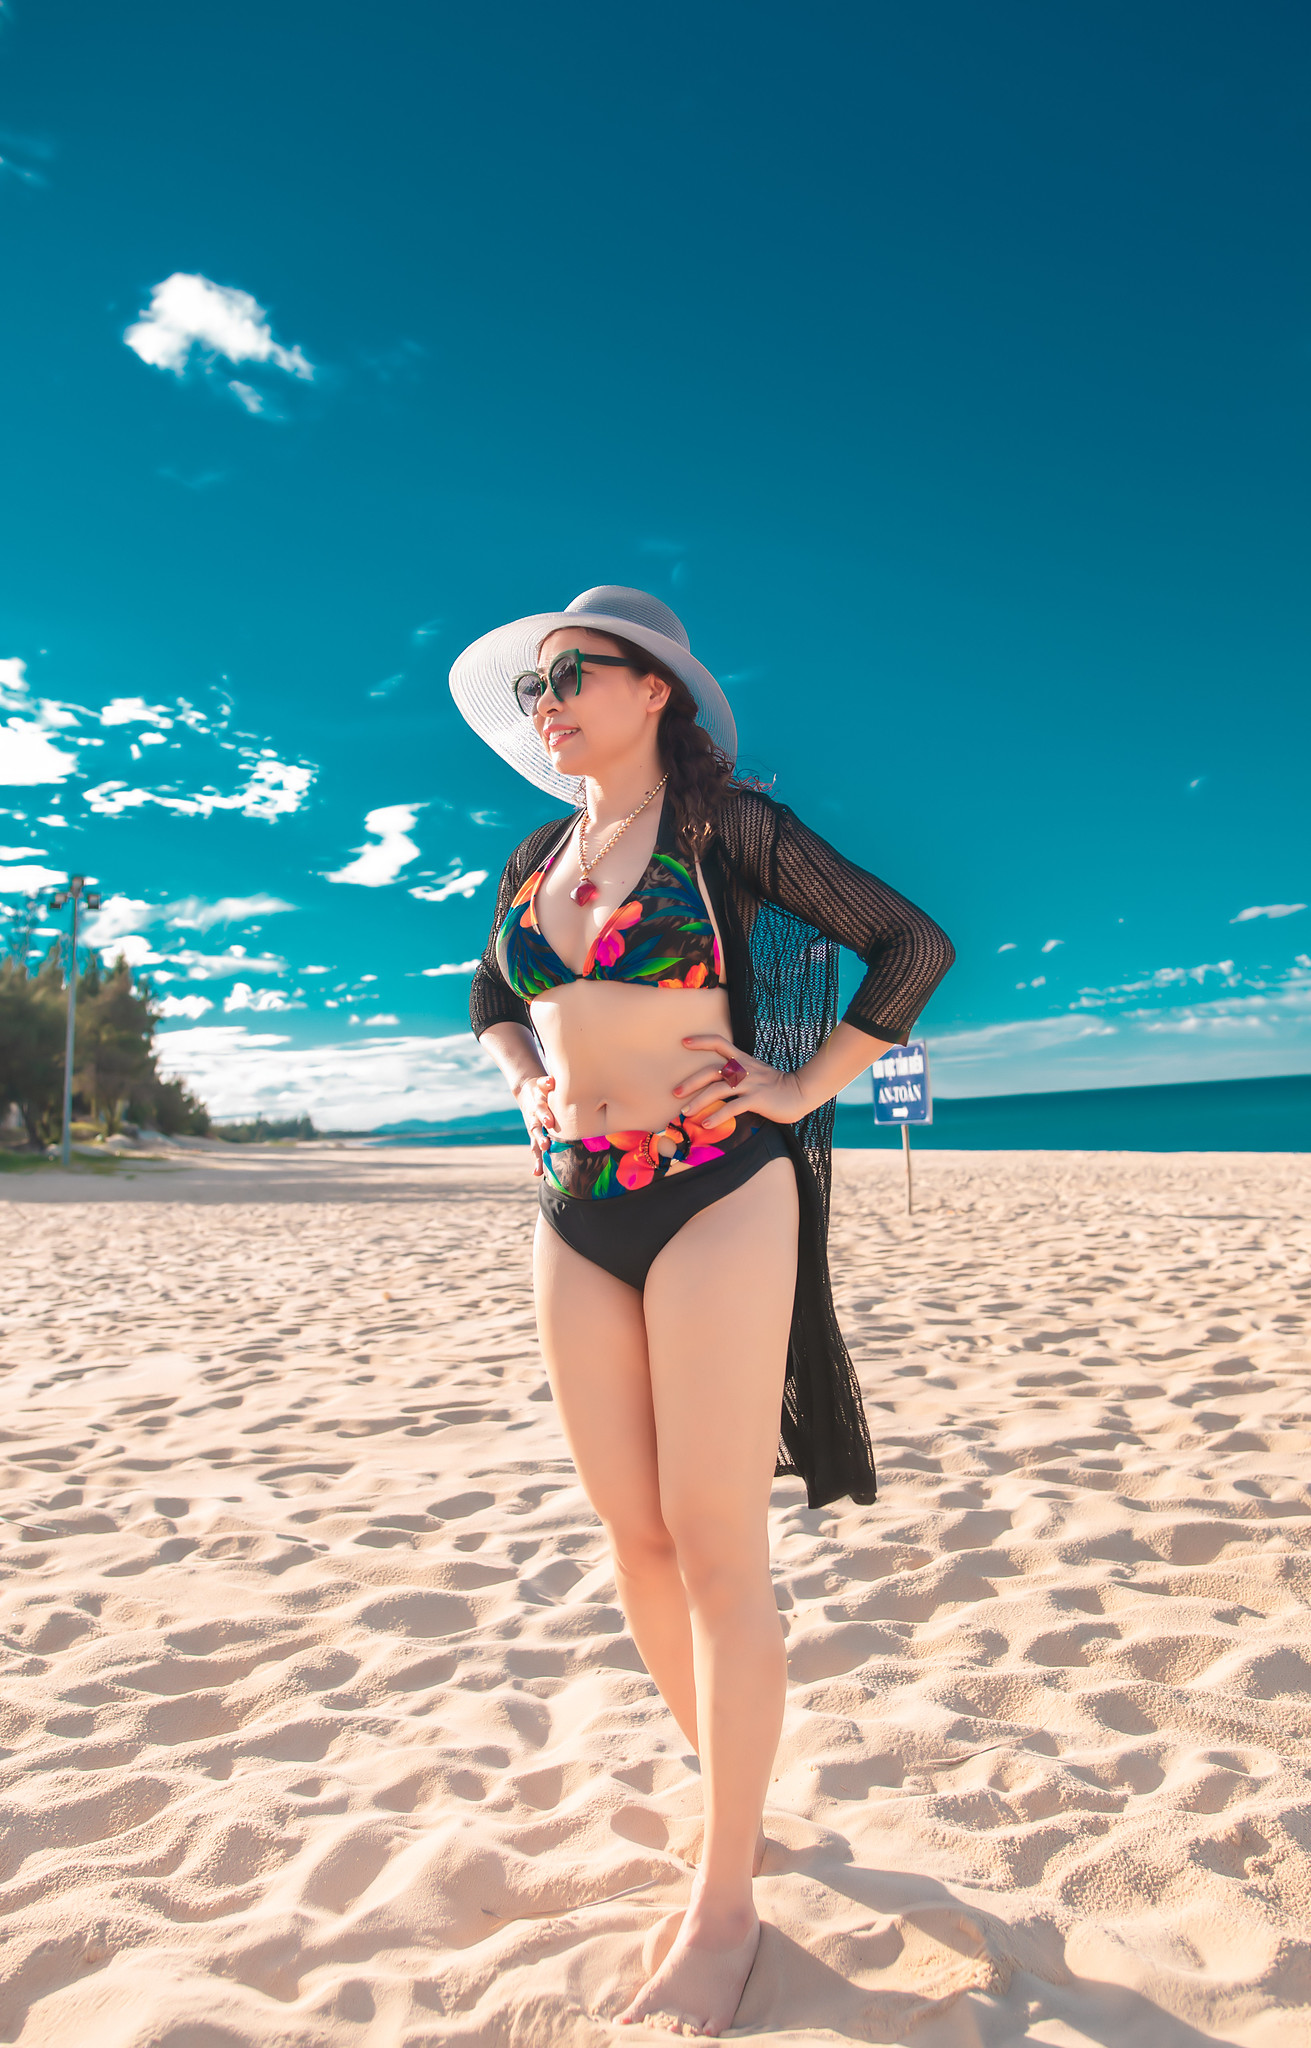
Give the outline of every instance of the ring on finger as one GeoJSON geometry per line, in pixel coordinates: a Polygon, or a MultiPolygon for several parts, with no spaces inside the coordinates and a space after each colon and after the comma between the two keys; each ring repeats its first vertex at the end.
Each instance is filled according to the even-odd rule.
{"type": "Polygon", "coordinates": [[[736,1058],[730,1057],[719,1070],[719,1078],[731,1087],[737,1087],[746,1077],[746,1069],[736,1058]]]}

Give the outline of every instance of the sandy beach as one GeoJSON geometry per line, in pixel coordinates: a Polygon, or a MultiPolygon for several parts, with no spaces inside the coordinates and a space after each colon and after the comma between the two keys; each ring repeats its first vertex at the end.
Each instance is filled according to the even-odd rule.
{"type": "MultiPolygon", "coordinates": [[[[521,1152],[222,1149],[95,1174],[9,1173],[0,1183],[3,1516],[0,1526],[0,2039],[27,2048],[591,2048],[670,1936],[700,1843],[697,1771],[626,1638],[599,1530],[572,1473],[536,1352],[528,1267],[534,1192],[521,1152]]],[[[1304,1156],[933,1153],[917,1162],[918,1214],[906,1220],[898,1155],[844,1152],[836,1158],[834,1285],[867,1400],[883,1488],[877,1506],[807,1511],[794,1480],[775,1485],[771,1536],[792,1680],[757,1896],[766,1928],[734,2034],[760,2041],[1169,2048],[1213,2040],[1269,2048],[1311,2043],[1311,1500],[1307,1393],[1311,1167],[1304,1156]]]]}

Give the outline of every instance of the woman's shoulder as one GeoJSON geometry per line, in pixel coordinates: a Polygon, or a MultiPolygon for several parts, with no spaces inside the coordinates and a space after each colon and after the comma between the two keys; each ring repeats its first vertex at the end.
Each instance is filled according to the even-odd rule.
{"type": "Polygon", "coordinates": [[[772,787],[750,782],[732,783],[724,792],[721,801],[720,815],[726,822],[740,824],[758,823],[770,819],[777,819],[786,814],[787,808],[773,793],[772,787]]]}
{"type": "Polygon", "coordinates": [[[773,846],[781,823],[788,814],[787,809],[768,789],[745,783],[731,785],[722,793],[716,821],[716,832],[726,856],[735,863],[773,846]]]}
{"type": "Polygon", "coordinates": [[[522,880],[529,875],[538,861],[544,858],[556,842],[562,839],[570,827],[577,812],[566,816],[558,815],[544,822],[528,834],[511,853],[505,865],[505,875],[522,880]]]}

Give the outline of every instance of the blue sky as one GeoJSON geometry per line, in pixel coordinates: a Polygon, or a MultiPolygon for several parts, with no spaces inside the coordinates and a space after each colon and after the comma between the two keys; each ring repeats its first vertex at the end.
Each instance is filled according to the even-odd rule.
{"type": "Polygon", "coordinates": [[[9,286],[0,647],[0,903],[75,869],[97,875],[109,905],[95,937],[141,962],[162,995],[167,1055],[220,1113],[300,1113],[348,1125],[492,1107],[500,1089],[467,1037],[467,964],[482,946],[503,858],[551,806],[462,726],[445,683],[454,654],[486,628],[604,581],[646,586],[673,604],[735,703],[744,761],[828,838],[925,905],[953,934],[960,960],[923,1019],[943,1095],[1311,1070],[1307,497],[1311,354],[1305,113],[1311,22],[1301,5],[1045,4],[625,9],[302,4],[205,10],[28,0],[0,21],[0,218],[9,286]]]}

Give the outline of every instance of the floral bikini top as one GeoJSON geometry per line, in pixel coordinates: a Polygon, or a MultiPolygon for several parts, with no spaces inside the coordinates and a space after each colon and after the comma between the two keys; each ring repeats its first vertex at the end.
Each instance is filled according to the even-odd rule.
{"type": "Polygon", "coordinates": [[[723,962],[718,938],[696,878],[666,837],[666,812],[663,806],[656,846],[636,888],[599,929],[578,975],[563,962],[543,934],[537,919],[536,900],[543,879],[561,850],[559,846],[519,890],[497,934],[497,959],[506,982],[521,999],[529,1000],[555,987],[585,979],[645,984],[654,988],[717,988],[723,980],[723,962]]]}

